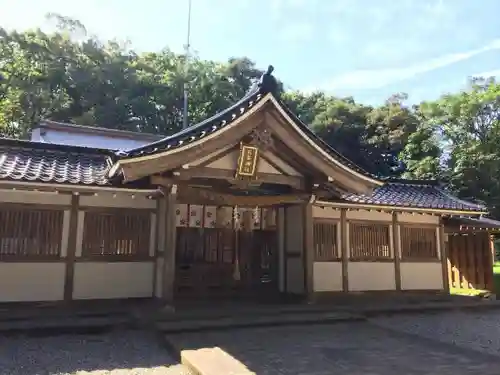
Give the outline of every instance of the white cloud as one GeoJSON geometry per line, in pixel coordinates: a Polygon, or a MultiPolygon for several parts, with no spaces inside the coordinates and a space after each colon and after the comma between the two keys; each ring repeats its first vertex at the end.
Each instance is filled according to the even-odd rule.
{"type": "Polygon", "coordinates": [[[418,75],[451,65],[488,51],[500,49],[500,39],[497,39],[482,47],[472,50],[446,55],[406,67],[385,69],[365,70],[357,70],[338,75],[328,82],[323,88],[328,90],[341,89],[377,89],[392,83],[412,78],[418,75]]]}

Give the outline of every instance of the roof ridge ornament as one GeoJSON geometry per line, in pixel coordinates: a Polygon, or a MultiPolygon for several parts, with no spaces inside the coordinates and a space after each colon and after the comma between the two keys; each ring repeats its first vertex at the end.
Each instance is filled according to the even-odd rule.
{"type": "Polygon", "coordinates": [[[263,95],[270,93],[277,96],[278,94],[278,83],[276,79],[272,74],[273,70],[274,72],[274,67],[271,65],[269,65],[267,71],[263,73],[258,84],[259,89],[259,93],[263,95]]]}

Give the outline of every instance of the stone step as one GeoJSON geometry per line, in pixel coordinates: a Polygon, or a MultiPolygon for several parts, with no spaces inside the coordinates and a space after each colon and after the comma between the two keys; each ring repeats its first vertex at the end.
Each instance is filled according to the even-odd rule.
{"type": "Polygon", "coordinates": [[[254,315],[204,319],[189,319],[185,320],[179,319],[175,320],[160,320],[156,322],[155,328],[163,333],[173,333],[188,332],[210,330],[219,330],[235,328],[243,328],[268,326],[291,325],[340,322],[360,320],[366,319],[362,315],[340,312],[322,312],[320,313],[296,314],[275,314],[258,316],[254,315]]]}
{"type": "Polygon", "coordinates": [[[3,335],[17,335],[22,334],[32,336],[47,336],[67,334],[79,334],[100,333],[119,328],[134,328],[134,324],[130,318],[110,315],[102,317],[72,317],[48,318],[44,317],[38,318],[20,320],[0,321],[0,333],[3,335]]]}
{"type": "Polygon", "coordinates": [[[242,363],[220,348],[216,347],[214,348],[205,348],[194,350],[183,350],[181,353],[181,363],[189,369],[193,374],[200,375],[257,375],[251,371],[242,363]]]}

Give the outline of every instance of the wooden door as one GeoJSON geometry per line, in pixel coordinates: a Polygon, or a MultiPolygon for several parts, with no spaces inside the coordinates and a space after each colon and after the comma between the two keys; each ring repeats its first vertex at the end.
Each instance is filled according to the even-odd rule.
{"type": "Polygon", "coordinates": [[[175,283],[176,299],[246,298],[277,291],[277,282],[278,274],[277,269],[278,259],[276,231],[272,230],[257,230],[246,232],[233,229],[209,228],[178,228],[177,233],[176,266],[175,283]]]}

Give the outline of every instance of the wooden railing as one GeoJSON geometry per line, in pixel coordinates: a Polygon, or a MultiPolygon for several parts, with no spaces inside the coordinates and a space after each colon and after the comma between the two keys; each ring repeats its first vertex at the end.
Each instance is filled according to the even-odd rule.
{"type": "Polygon", "coordinates": [[[4,259],[29,259],[58,258],[61,254],[61,240],[64,214],[62,210],[29,209],[5,207],[7,208],[0,208],[0,260],[4,259]]]}

